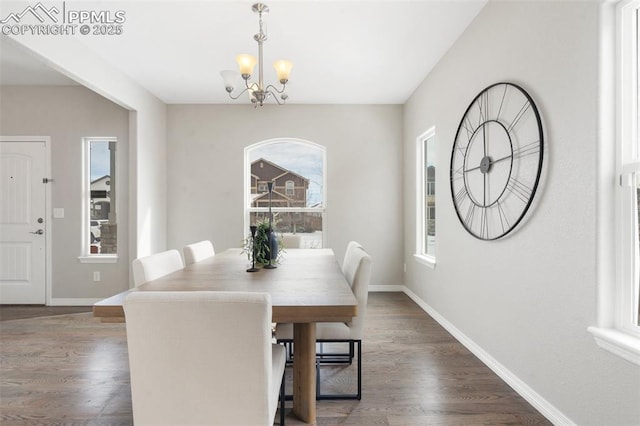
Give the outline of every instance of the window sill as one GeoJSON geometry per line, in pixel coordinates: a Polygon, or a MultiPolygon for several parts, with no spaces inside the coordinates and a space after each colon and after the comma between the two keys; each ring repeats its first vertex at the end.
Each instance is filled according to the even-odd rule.
{"type": "Polygon", "coordinates": [[[436,265],[436,261],[435,257],[431,256],[424,255],[418,254],[414,254],[414,258],[418,261],[417,262],[422,264],[434,270],[436,265]]]}
{"type": "Polygon", "coordinates": [[[589,327],[588,330],[594,337],[598,346],[614,354],[623,358],[628,361],[637,365],[640,365],[640,339],[615,329],[609,328],[589,327]]]}
{"type": "Polygon", "coordinates": [[[97,263],[117,263],[118,259],[118,255],[86,255],[84,256],[78,256],[80,263],[92,264],[97,263]]]}

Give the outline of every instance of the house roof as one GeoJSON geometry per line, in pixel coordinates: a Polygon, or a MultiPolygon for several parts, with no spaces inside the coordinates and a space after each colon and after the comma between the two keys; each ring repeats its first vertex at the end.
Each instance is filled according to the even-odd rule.
{"type": "MultiPolygon", "coordinates": [[[[252,167],[255,164],[259,162],[264,162],[282,170],[284,172],[279,175],[278,175],[273,179],[275,180],[281,177],[286,174],[292,174],[308,182],[311,180],[303,176],[280,165],[265,159],[261,157],[251,163],[252,167]]],[[[257,179],[261,178],[260,177],[252,173],[251,175],[257,179]]]]}
{"type": "Polygon", "coordinates": [[[110,175],[105,175],[101,177],[94,180],[89,183],[94,184],[102,180],[110,178],[110,175]]]}

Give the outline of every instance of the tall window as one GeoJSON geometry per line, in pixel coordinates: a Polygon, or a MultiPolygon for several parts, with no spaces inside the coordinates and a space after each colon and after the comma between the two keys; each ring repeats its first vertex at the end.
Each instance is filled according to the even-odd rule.
{"type": "Polygon", "coordinates": [[[84,190],[83,213],[83,245],[84,256],[88,258],[113,257],[117,254],[116,187],[117,178],[116,171],[116,141],[112,138],[84,138],[84,179],[83,186],[84,190]]]}
{"type": "Polygon", "coordinates": [[[640,43],[638,38],[640,30],[639,19],[640,1],[629,2],[627,9],[623,8],[621,19],[622,32],[620,41],[622,69],[620,95],[619,139],[620,147],[619,163],[617,167],[620,182],[618,208],[620,212],[619,216],[621,223],[618,247],[620,262],[622,266],[620,288],[622,327],[640,337],[640,240],[639,236],[640,200],[640,142],[638,138],[639,113],[639,79],[640,43]]]}
{"type": "MultiPolygon", "coordinates": [[[[604,41],[612,38],[611,29],[615,28],[616,53],[615,80],[616,93],[615,108],[603,108],[603,110],[615,110],[615,139],[616,143],[615,169],[610,172],[605,159],[601,179],[608,184],[602,190],[612,190],[614,197],[600,197],[614,204],[615,214],[615,256],[614,271],[615,279],[603,281],[599,289],[598,326],[588,327],[599,346],[633,363],[640,365],[640,222],[640,143],[638,139],[639,113],[639,66],[640,0],[623,0],[612,6],[615,10],[615,26],[604,23],[603,32],[604,41]]],[[[607,215],[607,206],[601,203],[602,211],[601,222],[607,215]]],[[[607,58],[607,44],[603,44],[603,57],[607,58]]],[[[609,123],[605,112],[603,120],[605,129],[609,123]]],[[[609,139],[605,135],[600,143],[608,145],[609,139]]],[[[609,15],[611,9],[607,7],[603,10],[609,15]]],[[[604,106],[609,106],[604,95],[604,106]]],[[[603,152],[605,158],[608,153],[605,148],[603,152]]],[[[603,265],[603,270],[607,270],[607,265],[603,265]]],[[[604,224],[603,229],[608,230],[604,224]]]]}
{"type": "Polygon", "coordinates": [[[269,220],[269,206],[272,212],[272,225],[277,233],[283,236],[295,234],[299,237],[294,241],[300,241],[300,248],[320,248],[324,246],[324,223],[326,191],[326,152],[324,147],[311,142],[294,139],[276,139],[258,143],[245,148],[245,236],[248,232],[249,226],[260,221],[269,220]],[[272,192],[267,191],[270,182],[272,186],[272,192]]]}
{"type": "Polygon", "coordinates": [[[418,138],[417,139],[417,234],[416,258],[421,262],[431,266],[435,266],[436,246],[436,151],[435,128],[432,128],[418,138]]]}

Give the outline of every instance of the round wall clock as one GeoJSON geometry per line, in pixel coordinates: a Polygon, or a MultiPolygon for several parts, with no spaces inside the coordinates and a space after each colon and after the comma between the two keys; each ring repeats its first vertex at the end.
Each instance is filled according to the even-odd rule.
{"type": "Polygon", "coordinates": [[[484,240],[495,240],[508,234],[520,223],[532,203],[540,178],[543,158],[543,133],[539,113],[532,99],[526,91],[515,84],[501,82],[489,86],[477,95],[466,110],[458,127],[452,151],[450,169],[450,183],[451,193],[457,216],[466,230],[475,237],[484,240]]]}

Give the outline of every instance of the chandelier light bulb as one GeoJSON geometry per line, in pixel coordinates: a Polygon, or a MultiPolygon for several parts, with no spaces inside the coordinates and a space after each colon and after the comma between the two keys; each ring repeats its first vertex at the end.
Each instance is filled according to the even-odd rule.
{"type": "Polygon", "coordinates": [[[277,60],[273,65],[276,70],[278,79],[281,84],[285,84],[288,82],[293,64],[291,61],[285,60],[277,60]]]}
{"type": "Polygon", "coordinates": [[[238,64],[241,76],[246,79],[250,78],[253,73],[254,68],[258,60],[254,56],[247,54],[241,54],[236,56],[236,60],[238,64]]]}
{"type": "Polygon", "coordinates": [[[228,93],[231,93],[235,88],[236,83],[240,77],[237,71],[233,70],[224,70],[220,72],[223,79],[225,88],[228,93]]]}

